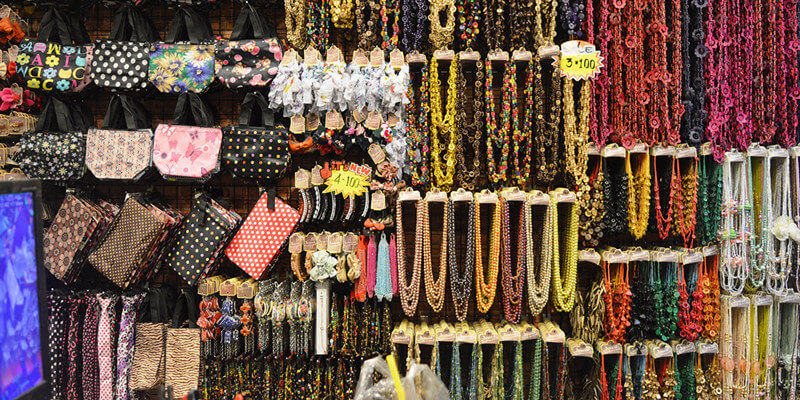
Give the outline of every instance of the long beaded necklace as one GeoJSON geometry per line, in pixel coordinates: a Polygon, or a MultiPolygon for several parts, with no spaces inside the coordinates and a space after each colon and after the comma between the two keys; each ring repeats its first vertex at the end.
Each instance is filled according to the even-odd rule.
{"type": "MultiPolygon", "coordinates": [[[[457,71],[457,112],[456,116],[458,143],[457,163],[459,184],[467,190],[476,190],[481,169],[481,146],[484,118],[482,82],[484,78],[484,64],[479,58],[475,63],[475,76],[474,87],[472,91],[472,122],[468,124],[467,103],[468,105],[467,80],[463,68],[464,61],[460,56],[457,71]],[[471,154],[466,153],[468,143],[471,148],[471,154]],[[467,160],[471,157],[471,163],[467,160]]],[[[479,0],[470,0],[476,3],[479,0]]]]}
{"type": "MultiPolygon", "coordinates": [[[[512,107],[513,133],[512,137],[514,145],[514,159],[516,168],[514,176],[510,179],[516,182],[516,185],[523,188],[529,183],[533,148],[533,117],[535,105],[534,104],[535,98],[533,92],[534,82],[536,69],[534,65],[534,61],[530,61],[527,68],[526,79],[523,92],[525,107],[521,125],[519,116],[520,112],[517,106],[516,91],[516,86],[510,88],[515,91],[509,95],[514,96],[511,105],[512,107]]],[[[584,162],[583,169],[583,173],[585,176],[586,167],[584,162]]],[[[581,146],[584,155],[585,157],[585,146],[581,146]]],[[[581,116],[583,121],[583,113],[581,116]]]]}
{"type": "Polygon", "coordinates": [[[387,51],[392,51],[396,49],[398,44],[399,39],[400,13],[401,9],[400,0],[384,0],[380,11],[381,21],[381,31],[382,37],[381,48],[387,51]]]}
{"type": "Polygon", "coordinates": [[[624,170],[624,165],[619,158],[606,157],[604,164],[605,171],[604,190],[604,221],[605,229],[604,236],[609,237],[613,237],[622,233],[627,229],[628,223],[628,213],[629,189],[630,183],[627,175],[624,170]]]}
{"type": "Polygon", "coordinates": [[[747,279],[747,272],[750,264],[749,255],[749,245],[752,228],[750,215],[752,211],[747,183],[747,168],[741,153],[737,152],[728,152],[725,156],[722,169],[723,180],[722,231],[720,242],[721,246],[720,285],[723,290],[734,295],[742,293],[747,279]]]}
{"type": "Polygon", "coordinates": [[[650,158],[647,154],[639,156],[635,153],[628,152],[626,156],[626,171],[628,183],[628,229],[632,236],[635,240],[639,240],[646,234],[649,219],[651,187],[650,158]]]}
{"type": "Polygon", "coordinates": [[[777,399],[786,400],[796,398],[797,368],[797,353],[798,339],[796,322],[798,315],[798,304],[795,303],[779,301],[777,305],[776,317],[775,321],[777,325],[775,329],[776,334],[777,352],[777,369],[775,377],[775,394],[777,399]]]}
{"type": "Polygon", "coordinates": [[[617,263],[613,264],[609,262],[603,261],[603,280],[604,286],[603,297],[605,304],[605,330],[607,338],[616,342],[621,343],[625,342],[627,328],[631,325],[631,294],[628,276],[630,267],[628,263],[617,263]],[[618,266],[612,269],[612,265],[618,266]]]}
{"type": "Polygon", "coordinates": [[[428,0],[403,0],[402,10],[403,34],[402,42],[405,53],[409,53],[413,51],[422,51],[423,39],[426,28],[428,9],[428,0]]]}
{"type": "Polygon", "coordinates": [[[527,400],[539,400],[540,398],[542,387],[542,367],[543,347],[546,348],[546,345],[542,339],[535,339],[533,343],[533,359],[531,363],[531,376],[529,382],[529,390],[527,400]]]}
{"type": "Polygon", "coordinates": [[[430,10],[428,18],[430,25],[429,39],[432,49],[436,50],[450,47],[452,43],[456,24],[455,15],[456,8],[455,4],[455,0],[431,0],[429,8],[430,10]],[[441,20],[441,15],[443,12],[446,17],[446,24],[442,27],[441,20]]]}
{"type": "Polygon", "coordinates": [[[671,262],[652,262],[654,266],[655,272],[654,286],[657,317],[656,334],[661,340],[666,342],[674,337],[677,331],[679,299],[679,294],[677,289],[678,273],[677,263],[671,262]]]}
{"type": "MultiPolygon", "coordinates": [[[[626,375],[624,385],[626,400],[638,400],[643,399],[643,395],[645,390],[645,383],[647,375],[647,370],[648,358],[646,354],[639,354],[633,355],[628,352],[624,358],[625,362],[625,371],[626,375]]],[[[637,348],[643,346],[640,342],[629,345],[637,348]]]]}
{"type": "Polygon", "coordinates": [[[520,321],[523,302],[526,266],[526,256],[528,252],[526,218],[527,218],[525,209],[527,202],[523,202],[514,208],[518,210],[517,221],[517,234],[515,240],[517,250],[516,263],[512,264],[512,247],[511,203],[520,203],[516,201],[511,202],[503,199],[503,224],[501,229],[503,240],[503,254],[501,260],[503,303],[504,316],[509,323],[516,324],[520,321]]]}
{"type": "Polygon", "coordinates": [[[490,241],[489,248],[488,275],[488,284],[485,279],[482,254],[481,215],[480,207],[481,203],[476,200],[475,207],[475,259],[476,261],[475,276],[477,308],[480,313],[486,313],[490,309],[494,302],[498,278],[501,241],[501,226],[503,211],[503,202],[496,203],[494,207],[494,213],[491,232],[489,232],[490,241]]]}
{"type": "Polygon", "coordinates": [[[586,247],[593,247],[597,246],[602,238],[605,228],[604,219],[605,215],[604,196],[604,183],[603,162],[604,158],[598,155],[589,158],[590,171],[588,174],[589,178],[590,192],[583,192],[583,201],[580,203],[586,207],[581,210],[580,217],[580,228],[582,245],[586,247]],[[592,159],[597,160],[592,163],[592,159]]]}
{"type": "Polygon", "coordinates": [[[450,219],[449,213],[450,209],[444,202],[444,209],[443,226],[438,271],[438,277],[434,280],[433,263],[433,254],[431,250],[431,232],[429,216],[429,210],[430,202],[424,199],[419,203],[418,207],[422,207],[423,241],[424,269],[426,299],[433,312],[437,313],[441,312],[444,302],[446,281],[447,279],[447,270],[446,266],[448,250],[447,244],[449,231],[448,226],[450,219]]]}
{"type": "Polygon", "coordinates": [[[704,338],[712,341],[716,341],[718,337],[721,317],[720,316],[720,297],[719,270],[718,266],[719,256],[715,254],[713,255],[704,255],[701,269],[702,274],[698,281],[698,289],[702,288],[702,321],[703,327],[702,334],[704,338]]]}
{"type": "Polygon", "coordinates": [[[712,400],[721,398],[723,392],[721,386],[719,368],[719,361],[716,353],[713,353],[708,356],[711,360],[707,362],[703,361],[704,354],[698,353],[695,358],[696,397],[699,400],[712,400]]]}
{"type": "MultiPolygon", "coordinates": [[[[540,63],[546,60],[541,59],[537,52],[534,61],[536,69],[536,78],[534,82],[535,111],[536,165],[536,177],[540,184],[549,185],[554,179],[559,168],[558,155],[558,150],[562,103],[560,70],[557,66],[552,68],[549,91],[546,92],[543,86],[543,71],[540,63]]],[[[557,1],[535,0],[534,38],[538,49],[543,46],[552,47],[556,36],[557,1]]]]}
{"type": "Polygon", "coordinates": [[[723,398],[744,398],[749,387],[749,369],[751,357],[749,349],[750,325],[750,314],[749,301],[741,297],[722,296],[721,340],[720,347],[720,362],[722,369],[722,378],[723,398]],[[735,302],[740,302],[744,300],[745,305],[733,304],[735,302]]]}
{"type": "Polygon", "coordinates": [[[773,297],[755,295],[750,298],[750,312],[752,320],[750,339],[751,353],[750,392],[758,398],[772,398],[773,386],[772,382],[773,376],[772,372],[775,362],[773,343],[773,297]]]}
{"type": "Polygon", "coordinates": [[[328,7],[328,0],[308,0],[308,11],[307,34],[309,44],[318,50],[321,54],[325,54],[328,48],[330,15],[328,7]]]}
{"type": "Polygon", "coordinates": [[[605,289],[601,280],[595,279],[592,283],[585,297],[580,293],[576,293],[576,302],[569,316],[573,334],[571,335],[587,343],[593,343],[600,337],[600,333],[603,327],[603,316],[605,312],[605,308],[603,296],[605,289]]]}
{"type": "Polygon", "coordinates": [[[421,81],[419,89],[420,93],[418,100],[414,93],[413,83],[409,84],[408,91],[408,96],[409,102],[406,106],[406,135],[408,143],[408,156],[410,163],[412,185],[417,186],[426,186],[430,180],[430,172],[428,168],[428,161],[430,156],[428,115],[429,111],[428,90],[428,68],[427,64],[423,64],[420,71],[421,81]]]}
{"type": "Polygon", "coordinates": [[[712,155],[701,155],[698,167],[698,196],[697,213],[701,223],[696,227],[698,241],[700,245],[708,245],[716,242],[720,219],[721,215],[720,211],[720,200],[722,188],[722,183],[721,174],[722,170],[721,165],[714,159],[712,155]]]}
{"type": "MultiPolygon", "coordinates": [[[[398,283],[402,308],[406,316],[412,316],[416,314],[419,297],[420,282],[423,259],[423,247],[419,245],[419,240],[416,241],[415,248],[412,275],[409,283],[407,272],[405,249],[405,239],[402,214],[403,214],[402,206],[404,202],[399,201],[396,210],[397,248],[398,283]]],[[[421,200],[416,203],[416,238],[422,238],[424,234],[424,228],[427,217],[421,200]]]]}
{"type": "Polygon", "coordinates": [[[469,306],[469,300],[471,296],[476,258],[475,237],[475,226],[476,224],[475,215],[477,207],[472,204],[468,203],[466,257],[460,261],[456,250],[455,217],[456,209],[454,200],[450,200],[446,206],[450,209],[447,213],[449,218],[448,222],[447,245],[449,249],[448,254],[451,293],[458,322],[466,320],[469,306]],[[459,265],[463,265],[463,274],[460,270],[459,265]]]}
{"type": "Polygon", "coordinates": [[[703,42],[704,37],[703,26],[704,11],[708,2],[698,2],[686,0],[681,1],[682,42],[681,46],[683,70],[682,77],[682,93],[685,110],[682,118],[681,131],[681,141],[697,147],[703,139],[705,118],[704,117],[705,97],[706,93],[705,89],[704,60],[708,52],[703,42]]]}
{"type": "MultiPolygon", "coordinates": [[[[577,280],[578,242],[578,206],[574,203],[566,203],[566,225],[563,230],[565,235],[560,238],[559,233],[562,229],[559,223],[559,209],[552,214],[552,226],[556,227],[551,233],[551,239],[553,246],[552,268],[553,304],[558,312],[569,312],[573,308],[577,280]]],[[[558,207],[556,196],[551,196],[551,203],[556,203],[553,207],[558,207]]]]}
{"type": "Polygon", "coordinates": [[[699,160],[696,157],[689,160],[688,165],[684,168],[681,162],[684,159],[676,158],[676,170],[677,176],[673,180],[674,186],[672,190],[678,204],[678,208],[673,208],[673,231],[678,235],[682,237],[685,248],[692,248],[694,244],[695,234],[697,202],[697,180],[698,164],[699,160]]]}
{"type": "Polygon", "coordinates": [[[458,133],[455,125],[457,97],[457,88],[456,84],[457,68],[459,63],[457,55],[450,63],[447,85],[447,96],[444,116],[441,111],[441,85],[438,72],[438,60],[432,56],[430,63],[430,80],[429,85],[431,118],[430,127],[430,134],[432,146],[432,160],[434,179],[434,186],[440,188],[444,191],[449,191],[454,179],[456,164],[457,139],[458,133]],[[447,141],[442,144],[440,135],[445,137],[447,141]]]}
{"type": "Polygon", "coordinates": [[[656,225],[659,236],[662,240],[666,240],[669,236],[673,215],[673,196],[672,191],[674,187],[676,163],[675,157],[669,156],[669,168],[668,173],[659,174],[658,167],[659,157],[653,155],[652,167],[653,166],[654,201],[656,225]],[[664,200],[668,201],[665,208],[664,200]],[[664,193],[664,190],[669,190],[669,193],[664,193]]]}
{"type": "Polygon", "coordinates": [[[502,112],[498,126],[493,88],[493,72],[492,63],[489,59],[486,64],[486,77],[485,88],[486,110],[487,150],[487,167],[489,180],[495,184],[501,184],[506,181],[510,148],[510,137],[512,109],[516,110],[516,64],[512,61],[506,62],[506,68],[503,76],[502,97],[502,112]],[[499,163],[495,160],[499,151],[499,163]]]}
{"type": "Polygon", "coordinates": [[[551,269],[553,253],[552,238],[552,231],[558,227],[552,224],[557,220],[552,217],[557,212],[555,203],[549,202],[545,209],[543,220],[539,219],[534,224],[533,207],[542,208],[532,203],[530,196],[525,208],[526,220],[525,228],[526,232],[526,249],[528,303],[532,315],[539,315],[546,305],[549,297],[551,280],[551,269]],[[534,236],[534,227],[541,227],[534,236]],[[535,243],[540,243],[537,253],[535,243]]]}
{"type": "Polygon", "coordinates": [[[306,0],[291,0],[284,2],[285,14],[286,37],[289,44],[294,49],[299,50],[305,47],[307,39],[306,32],[307,7],[306,0]]]}
{"type": "Polygon", "coordinates": [[[381,24],[381,17],[380,12],[383,4],[377,0],[355,0],[355,23],[358,34],[358,49],[369,49],[379,44],[380,36],[378,32],[381,24]]]}
{"type": "Polygon", "coordinates": [[[766,287],[769,292],[776,295],[786,294],[788,290],[788,279],[790,271],[789,258],[793,251],[793,240],[789,237],[789,233],[795,222],[791,219],[790,178],[790,164],[787,152],[781,149],[771,149],[775,157],[770,160],[770,164],[775,167],[769,172],[771,186],[770,191],[772,195],[767,201],[770,207],[767,213],[767,219],[769,223],[769,230],[767,234],[767,247],[763,249],[764,257],[768,259],[766,263],[766,287]],[[774,176],[774,183],[771,181],[774,176]]]}
{"type": "Polygon", "coordinates": [[[462,50],[467,49],[471,49],[476,39],[480,33],[479,22],[481,20],[482,4],[480,0],[457,0],[456,4],[458,17],[458,48],[462,50]]]}
{"type": "MultiPolygon", "coordinates": [[[[576,116],[574,100],[573,80],[567,78],[564,82],[563,95],[563,118],[565,151],[566,155],[565,162],[567,170],[576,189],[576,193],[579,199],[584,199],[583,193],[590,191],[589,180],[587,175],[588,161],[587,147],[589,139],[589,113],[591,109],[591,84],[588,80],[581,85],[579,105],[576,116]]],[[[531,69],[529,75],[533,74],[531,69]]],[[[529,101],[533,100],[531,95],[529,101]]]]}
{"type": "Polygon", "coordinates": [[[681,263],[678,279],[679,304],[678,317],[679,315],[678,325],[681,338],[691,341],[697,340],[702,329],[702,313],[701,315],[703,293],[698,282],[699,269],[701,268],[700,264],[689,264],[681,263]],[[691,272],[687,280],[687,269],[691,269],[691,272]],[[689,293],[692,293],[692,298],[690,299],[689,293]]]}
{"type": "Polygon", "coordinates": [[[747,164],[748,190],[753,210],[750,217],[752,232],[750,239],[751,263],[748,272],[748,279],[746,285],[747,291],[755,291],[763,287],[766,276],[766,269],[771,262],[770,258],[765,256],[771,246],[770,233],[770,218],[766,215],[771,205],[771,178],[768,172],[771,170],[770,159],[767,155],[765,149],[759,145],[754,144],[748,149],[747,158],[747,164]]]}
{"type": "Polygon", "coordinates": [[[502,49],[508,48],[506,29],[508,29],[505,19],[506,15],[511,11],[507,0],[484,0],[483,16],[485,23],[485,39],[489,50],[502,49]]]}

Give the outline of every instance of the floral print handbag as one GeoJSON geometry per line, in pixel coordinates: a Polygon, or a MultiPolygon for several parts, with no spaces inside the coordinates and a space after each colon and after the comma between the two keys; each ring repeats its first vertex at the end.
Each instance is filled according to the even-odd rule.
{"type": "Polygon", "coordinates": [[[180,7],[177,12],[172,22],[165,43],[155,43],[150,46],[150,60],[148,70],[149,81],[162,93],[181,93],[189,91],[199,93],[205,91],[214,80],[214,54],[213,33],[207,20],[202,14],[189,7],[180,7]]]}
{"type": "Polygon", "coordinates": [[[31,178],[55,181],[73,181],[81,178],[85,172],[84,157],[86,146],[86,139],[82,131],[86,129],[80,122],[81,118],[74,116],[74,112],[64,102],[51,97],[43,109],[34,131],[25,133],[20,140],[18,156],[20,167],[27,176],[31,178]]]}
{"type": "Polygon", "coordinates": [[[245,4],[234,26],[233,31],[229,40],[218,40],[216,44],[215,57],[215,69],[220,82],[232,89],[253,88],[267,87],[277,73],[277,68],[282,58],[282,48],[275,31],[251,4],[245,4]],[[247,31],[253,31],[252,38],[244,38],[247,31]]]}

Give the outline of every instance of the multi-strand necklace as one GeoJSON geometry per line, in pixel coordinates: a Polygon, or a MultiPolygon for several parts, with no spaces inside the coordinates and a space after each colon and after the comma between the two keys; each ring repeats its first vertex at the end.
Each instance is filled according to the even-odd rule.
{"type": "Polygon", "coordinates": [[[627,329],[631,324],[631,298],[629,281],[628,277],[629,271],[629,267],[628,262],[620,263],[612,263],[605,261],[603,263],[603,282],[604,286],[603,297],[605,304],[605,330],[607,338],[616,342],[621,343],[625,342],[627,329]]]}
{"type": "Polygon", "coordinates": [[[665,241],[669,236],[672,221],[673,209],[673,196],[672,191],[674,187],[676,163],[676,159],[672,155],[666,156],[661,156],[661,158],[668,158],[668,164],[669,168],[665,171],[663,166],[659,174],[659,156],[653,155],[652,165],[653,169],[654,201],[656,227],[660,238],[665,241]]]}
{"type": "Polygon", "coordinates": [[[446,265],[448,252],[447,244],[449,231],[448,226],[450,219],[449,213],[450,209],[446,203],[442,203],[444,206],[443,226],[438,269],[438,273],[436,278],[434,278],[433,263],[433,253],[431,250],[431,235],[430,220],[429,213],[430,201],[423,199],[417,206],[422,208],[423,239],[424,269],[424,275],[426,299],[433,312],[440,313],[444,304],[446,282],[447,278],[447,269],[446,265]]]}
{"type": "Polygon", "coordinates": [[[400,18],[401,7],[400,0],[384,0],[380,9],[381,23],[381,49],[388,51],[396,50],[399,40],[400,24],[400,18]]]}
{"type": "MultiPolygon", "coordinates": [[[[580,91],[580,99],[577,113],[574,101],[573,81],[568,79],[564,81],[563,113],[565,159],[566,169],[571,177],[571,183],[575,185],[577,197],[583,199],[583,194],[590,191],[589,180],[587,175],[588,161],[587,147],[589,139],[589,113],[591,109],[591,84],[587,81],[582,84],[580,91]]],[[[529,96],[529,101],[533,100],[533,96],[529,96]]],[[[531,70],[528,75],[533,75],[531,70]]],[[[581,204],[582,209],[586,206],[581,204]]]]}
{"type": "Polygon", "coordinates": [[[600,333],[603,328],[603,318],[605,310],[605,306],[603,297],[605,290],[603,281],[599,279],[595,279],[592,283],[586,295],[576,293],[576,302],[570,314],[570,322],[573,332],[573,336],[587,343],[593,343],[600,337],[600,333]]]}
{"type": "Polygon", "coordinates": [[[428,161],[430,156],[429,141],[429,132],[428,115],[429,111],[428,90],[428,68],[427,64],[423,64],[420,71],[421,81],[419,88],[420,93],[418,99],[415,95],[413,82],[410,83],[408,89],[408,96],[409,102],[406,106],[406,136],[408,144],[408,156],[410,165],[412,185],[417,186],[426,186],[430,180],[430,172],[428,168],[428,161]]]}
{"type": "Polygon", "coordinates": [[[775,395],[777,399],[786,400],[797,398],[797,371],[798,339],[796,322],[798,317],[798,303],[790,302],[785,302],[780,299],[776,307],[776,312],[777,316],[776,320],[775,334],[777,346],[777,369],[775,377],[775,395]]]}
{"type": "MultiPolygon", "coordinates": [[[[533,90],[536,70],[535,61],[530,61],[526,70],[526,79],[523,92],[524,103],[525,107],[523,113],[518,109],[516,95],[516,85],[512,88],[514,92],[509,94],[515,97],[511,103],[512,109],[511,115],[513,123],[512,126],[512,137],[514,145],[514,157],[515,169],[513,175],[509,178],[518,186],[524,188],[529,182],[531,167],[533,147],[533,117],[535,109],[533,90]],[[522,119],[518,116],[522,113],[522,119]]],[[[582,146],[583,150],[585,154],[585,146],[582,146]]],[[[585,176],[585,164],[583,170],[585,176]]],[[[585,116],[581,115],[583,121],[585,116]]]]}
{"type": "Polygon", "coordinates": [[[710,155],[701,155],[698,165],[698,192],[697,213],[700,224],[697,225],[696,229],[698,244],[703,245],[708,245],[716,242],[721,215],[719,211],[722,186],[721,174],[722,170],[721,165],[710,155]]]}
{"type": "Polygon", "coordinates": [[[508,161],[510,149],[511,114],[516,102],[516,64],[512,61],[505,62],[505,72],[503,76],[501,113],[499,121],[497,116],[493,89],[493,74],[492,61],[487,59],[486,68],[485,97],[486,101],[487,157],[487,167],[489,180],[494,184],[501,184],[507,180],[508,161]]]}
{"type": "Polygon", "coordinates": [[[650,158],[648,154],[640,154],[628,152],[626,156],[626,170],[628,185],[628,229],[634,239],[639,240],[644,236],[647,230],[650,212],[651,181],[650,162],[650,158]]]}
{"type": "MultiPolygon", "coordinates": [[[[405,315],[410,317],[416,314],[419,296],[423,259],[423,248],[417,239],[415,246],[412,274],[410,278],[408,277],[404,230],[403,225],[403,201],[398,201],[396,209],[397,251],[398,281],[398,285],[400,293],[401,304],[405,315]]],[[[421,200],[416,203],[416,238],[422,238],[424,234],[424,228],[427,217],[425,210],[421,205],[421,200]]]]}
{"type": "Polygon", "coordinates": [[[704,70],[704,60],[708,52],[703,41],[704,37],[703,26],[704,10],[707,4],[686,0],[681,0],[682,42],[681,46],[683,67],[682,78],[682,93],[685,110],[682,120],[681,129],[681,140],[692,146],[698,146],[702,142],[704,134],[705,81],[704,70]]]}
{"type": "Polygon", "coordinates": [[[523,302],[525,278],[527,249],[528,245],[526,241],[527,235],[525,206],[527,202],[512,201],[503,199],[503,211],[502,238],[503,244],[501,262],[503,306],[505,319],[513,325],[520,321],[523,302]],[[512,241],[512,232],[511,211],[513,207],[516,211],[516,235],[512,241]],[[512,250],[516,246],[517,253],[512,264],[512,250]]]}
{"type": "Polygon", "coordinates": [[[306,0],[291,0],[284,3],[285,13],[285,17],[286,35],[288,43],[291,47],[297,50],[303,49],[306,46],[307,34],[306,30],[307,8],[306,0]]]}
{"type": "Polygon", "coordinates": [[[721,386],[719,361],[717,353],[712,353],[707,356],[699,352],[695,358],[695,365],[696,395],[698,400],[711,400],[720,399],[722,395],[722,390],[721,386]],[[710,359],[709,361],[704,361],[704,357],[710,359]]]}
{"type": "Polygon", "coordinates": [[[456,4],[457,10],[458,30],[457,41],[459,50],[471,49],[480,31],[480,25],[482,10],[482,5],[481,0],[457,0],[456,4]]]}
{"type": "Polygon", "coordinates": [[[749,392],[761,397],[772,398],[773,383],[772,385],[773,375],[772,371],[775,361],[773,345],[773,298],[769,296],[756,295],[750,297],[750,311],[753,329],[750,335],[751,372],[749,392]]]}
{"type": "Polygon", "coordinates": [[[580,228],[582,243],[584,247],[594,247],[598,245],[605,229],[604,218],[605,214],[604,197],[604,169],[603,164],[604,158],[598,155],[589,157],[589,170],[588,175],[590,192],[584,192],[582,196],[583,200],[580,203],[583,207],[580,214],[580,228]]]}
{"type": "Polygon", "coordinates": [[[503,213],[503,203],[499,201],[494,205],[494,210],[491,230],[488,235],[490,239],[489,248],[489,258],[488,263],[484,264],[482,254],[481,215],[480,202],[476,200],[475,217],[475,254],[476,264],[475,273],[477,308],[480,313],[486,313],[490,309],[494,302],[496,292],[499,269],[501,240],[501,225],[503,213]],[[488,283],[485,279],[485,274],[483,265],[488,265],[488,269],[487,273],[488,283]]]}
{"type": "Polygon", "coordinates": [[[552,217],[557,212],[555,203],[548,201],[548,205],[540,205],[534,204],[530,197],[525,206],[525,214],[526,222],[525,226],[526,236],[528,304],[532,315],[537,315],[542,312],[548,301],[550,290],[552,257],[553,259],[552,230],[559,228],[552,223],[557,220],[552,217]],[[545,209],[541,217],[534,217],[534,208],[545,209]]]}
{"type": "Polygon", "coordinates": [[[718,337],[721,317],[720,316],[720,303],[719,264],[719,254],[704,254],[704,258],[701,267],[701,276],[699,277],[697,287],[703,292],[702,301],[702,321],[703,325],[702,336],[707,339],[712,341],[716,341],[718,337]]]}
{"type": "Polygon", "coordinates": [[[456,24],[455,13],[456,9],[455,0],[432,0],[429,7],[430,11],[428,18],[430,23],[430,31],[428,36],[432,49],[436,50],[450,47],[452,43],[456,24]],[[443,27],[441,23],[441,15],[443,12],[446,17],[446,22],[443,27]]]}
{"type": "Polygon", "coordinates": [[[604,235],[608,237],[613,237],[622,233],[628,228],[628,213],[629,187],[630,183],[627,175],[624,169],[624,162],[619,158],[613,157],[607,157],[604,161],[605,172],[604,175],[604,220],[605,230],[604,235]]]}
{"type": "Polygon", "coordinates": [[[429,2],[426,0],[403,0],[402,8],[403,36],[402,40],[404,52],[409,53],[413,51],[422,51],[424,35],[427,27],[428,7],[429,2]]]}
{"type": "Polygon", "coordinates": [[[776,295],[786,294],[788,290],[788,281],[790,270],[790,258],[793,251],[793,240],[789,236],[791,231],[797,227],[791,217],[791,202],[790,161],[787,150],[777,148],[770,149],[771,167],[770,175],[771,199],[768,199],[769,207],[767,218],[770,223],[767,247],[763,249],[765,257],[769,259],[766,265],[766,287],[769,292],[776,295]]]}
{"type": "Polygon", "coordinates": [[[694,244],[695,234],[697,202],[697,185],[698,159],[695,157],[688,158],[688,163],[682,163],[681,160],[687,160],[687,158],[676,158],[676,165],[675,172],[677,174],[673,180],[673,185],[672,192],[678,207],[673,207],[673,231],[677,236],[682,237],[685,248],[692,248],[694,244]]]}
{"type": "MultiPolygon", "coordinates": [[[[541,64],[547,60],[542,59],[537,51],[533,61],[536,68],[536,77],[533,90],[535,101],[535,125],[536,177],[540,184],[550,185],[555,177],[560,166],[558,161],[561,114],[561,81],[560,70],[557,66],[552,68],[550,80],[551,85],[546,92],[543,83],[543,77],[544,73],[541,64]]],[[[534,18],[534,38],[538,49],[544,46],[548,48],[555,46],[557,2],[551,1],[537,0],[536,11],[534,18]]]]}
{"type": "Polygon", "coordinates": [[[355,23],[358,34],[358,49],[371,49],[379,44],[380,39],[381,13],[382,3],[377,0],[355,0],[355,23]]]}
{"type": "Polygon", "coordinates": [[[430,132],[432,151],[432,162],[434,181],[434,186],[448,192],[453,183],[456,165],[457,137],[456,120],[457,88],[456,84],[457,68],[459,62],[457,57],[450,62],[449,73],[447,83],[447,96],[444,116],[442,112],[441,85],[438,73],[438,60],[432,56],[430,63],[430,76],[429,87],[431,119],[430,124],[430,132]],[[446,138],[446,142],[441,141],[446,138]]]}
{"type": "Polygon", "coordinates": [[[464,60],[460,57],[457,72],[457,97],[458,101],[456,119],[458,135],[458,147],[457,160],[459,184],[467,190],[475,190],[481,169],[481,146],[484,118],[482,82],[484,78],[484,63],[479,59],[475,61],[475,78],[472,93],[472,122],[468,122],[467,106],[468,102],[467,79],[463,69],[464,60]],[[471,149],[470,153],[466,152],[468,145],[471,149]]]}
{"type": "Polygon", "coordinates": [[[553,245],[553,254],[551,266],[552,270],[552,282],[553,290],[552,303],[557,311],[570,312],[574,304],[577,279],[578,246],[578,206],[574,203],[558,203],[557,196],[551,196],[551,202],[555,204],[556,212],[552,213],[551,225],[557,228],[551,231],[551,241],[553,245]],[[561,204],[566,208],[566,218],[562,219],[559,216],[561,204]],[[565,220],[566,225],[562,228],[558,221],[565,220]],[[559,236],[559,232],[563,232],[563,236],[559,236]]]}
{"type": "Polygon", "coordinates": [[[722,166],[723,186],[722,221],[720,243],[721,262],[720,269],[720,285],[723,290],[734,295],[741,294],[744,288],[750,266],[749,251],[750,238],[752,231],[751,206],[748,187],[747,165],[742,154],[738,152],[727,152],[722,166]]]}
{"type": "Polygon", "coordinates": [[[455,310],[458,321],[462,321],[466,320],[472,290],[475,264],[475,219],[476,205],[467,201],[468,210],[467,231],[466,256],[460,260],[457,253],[455,228],[456,220],[455,216],[456,212],[456,200],[450,200],[447,205],[449,209],[448,214],[448,262],[450,278],[450,287],[455,310]],[[463,265],[463,272],[462,272],[458,265],[463,265]]]}
{"type": "Polygon", "coordinates": [[[749,300],[740,296],[722,296],[721,340],[720,345],[720,360],[722,375],[723,398],[729,399],[745,397],[750,386],[750,365],[751,359],[749,338],[751,326],[749,300]]]}
{"type": "Polygon", "coordinates": [[[772,192],[771,177],[771,164],[765,148],[754,143],[748,151],[747,160],[749,191],[753,209],[750,218],[752,222],[753,231],[751,237],[751,263],[748,272],[748,279],[746,288],[750,291],[759,290],[764,284],[766,276],[766,271],[772,260],[766,253],[772,246],[770,227],[772,222],[768,215],[771,205],[772,192]]]}

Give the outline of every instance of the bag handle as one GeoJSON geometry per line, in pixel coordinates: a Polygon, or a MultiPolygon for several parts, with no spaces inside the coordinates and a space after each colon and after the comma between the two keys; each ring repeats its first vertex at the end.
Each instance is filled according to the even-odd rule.
{"type": "Polygon", "coordinates": [[[70,21],[68,21],[68,17],[55,7],[51,7],[44,14],[41,21],[37,40],[45,42],[52,42],[59,43],[63,45],[69,45],[73,43],[73,39],[69,27],[70,21]]]}
{"type": "Polygon", "coordinates": [[[242,104],[239,120],[239,125],[258,127],[274,127],[274,112],[269,108],[269,104],[262,92],[250,92],[245,97],[242,104]]]}
{"type": "Polygon", "coordinates": [[[213,40],[213,32],[209,23],[205,15],[192,7],[184,6],[179,7],[170,25],[169,31],[165,39],[165,43],[188,42],[192,44],[199,44],[205,41],[213,40]]]}
{"type": "Polygon", "coordinates": [[[184,289],[180,296],[177,299],[172,318],[171,328],[179,328],[186,322],[189,328],[198,328],[197,321],[199,317],[199,305],[197,302],[197,295],[189,289],[184,289]]]}
{"type": "Polygon", "coordinates": [[[243,7],[234,25],[230,38],[230,40],[257,39],[265,39],[277,36],[273,27],[269,25],[260,13],[250,4],[246,3],[243,7]]]}
{"type": "Polygon", "coordinates": [[[129,130],[150,129],[150,124],[146,111],[141,103],[126,95],[114,95],[110,102],[101,127],[104,129],[116,129],[129,130]]]}
{"type": "Polygon", "coordinates": [[[209,105],[205,103],[199,95],[193,92],[187,92],[179,94],[172,124],[179,125],[184,125],[206,127],[212,127],[216,125],[213,117],[213,113],[209,105]]]}
{"type": "Polygon", "coordinates": [[[134,7],[128,6],[123,6],[116,12],[110,33],[107,39],[118,41],[147,42],[154,42],[160,40],[160,36],[151,19],[134,7]]]}
{"type": "Polygon", "coordinates": [[[73,123],[74,129],[85,133],[89,128],[94,126],[95,122],[93,113],[86,103],[81,99],[75,99],[77,100],[66,103],[70,110],[73,123]]]}
{"type": "Polygon", "coordinates": [[[75,125],[72,119],[71,113],[67,105],[60,100],[54,97],[50,97],[41,112],[35,126],[35,132],[75,132],[75,125]]]}

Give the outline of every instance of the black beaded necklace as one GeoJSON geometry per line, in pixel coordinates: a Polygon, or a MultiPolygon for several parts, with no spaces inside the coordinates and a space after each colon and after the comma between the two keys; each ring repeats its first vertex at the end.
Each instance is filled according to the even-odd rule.
{"type": "Polygon", "coordinates": [[[604,217],[605,231],[605,236],[612,236],[622,234],[627,228],[628,206],[628,179],[623,167],[622,158],[606,158],[604,165],[604,205],[605,213],[604,217]]]}

